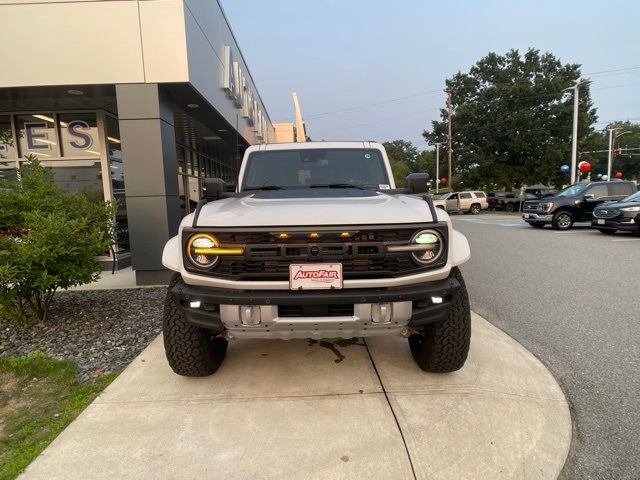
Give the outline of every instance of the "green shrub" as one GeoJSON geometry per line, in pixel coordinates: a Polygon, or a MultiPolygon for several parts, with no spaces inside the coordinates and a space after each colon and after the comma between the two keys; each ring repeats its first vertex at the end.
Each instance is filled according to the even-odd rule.
{"type": "Polygon", "coordinates": [[[5,182],[0,186],[0,225],[3,229],[0,239],[0,316],[13,320],[34,317],[42,322],[47,320],[50,303],[57,289],[64,289],[97,280],[100,268],[94,257],[107,252],[112,242],[113,221],[115,205],[109,203],[92,201],[82,195],[74,193],[62,193],[51,180],[51,172],[42,166],[34,157],[20,169],[18,179],[5,182]]]}

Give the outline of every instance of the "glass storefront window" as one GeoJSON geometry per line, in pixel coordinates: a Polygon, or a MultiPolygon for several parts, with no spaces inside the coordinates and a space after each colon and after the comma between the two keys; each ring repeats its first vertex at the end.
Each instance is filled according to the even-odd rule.
{"type": "Polygon", "coordinates": [[[100,160],[78,160],[74,161],[40,161],[44,167],[50,168],[53,174],[53,182],[59,186],[62,191],[82,193],[92,200],[101,201],[104,199],[102,178],[100,160]]]}
{"type": "Polygon", "coordinates": [[[113,198],[119,202],[116,218],[115,232],[116,242],[115,248],[117,252],[127,251],[130,249],[125,188],[125,176],[124,165],[122,155],[120,133],[118,120],[110,116],[106,115],[105,120],[107,139],[107,148],[109,167],[113,198]]]}
{"type": "Polygon", "coordinates": [[[21,115],[16,117],[16,128],[19,139],[19,147],[20,157],[24,158],[28,154],[34,154],[38,156],[40,160],[44,160],[60,156],[60,150],[54,122],[53,114],[47,113],[43,114],[21,115]]]}
{"type": "Polygon", "coordinates": [[[11,117],[8,115],[0,115],[0,162],[7,159],[16,159],[16,148],[13,136],[11,122],[11,117]]]}
{"type": "Polygon", "coordinates": [[[100,157],[100,145],[98,139],[98,131],[96,117],[95,113],[75,113],[67,114],[65,113],[58,116],[63,154],[64,157],[100,157]]]}

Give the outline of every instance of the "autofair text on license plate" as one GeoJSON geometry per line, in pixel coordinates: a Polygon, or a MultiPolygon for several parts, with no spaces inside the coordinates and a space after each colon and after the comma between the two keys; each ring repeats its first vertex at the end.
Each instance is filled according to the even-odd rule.
{"type": "Polygon", "coordinates": [[[342,264],[338,263],[320,263],[316,264],[291,264],[289,267],[289,281],[291,290],[341,289],[343,285],[342,272],[342,264]]]}

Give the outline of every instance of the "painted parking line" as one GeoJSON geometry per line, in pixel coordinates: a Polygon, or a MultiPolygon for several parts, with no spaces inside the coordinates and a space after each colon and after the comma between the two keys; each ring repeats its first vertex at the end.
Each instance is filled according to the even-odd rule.
{"type": "Polygon", "coordinates": [[[610,241],[615,242],[629,242],[640,241],[640,238],[628,238],[626,239],[613,239],[610,241]]]}
{"type": "Polygon", "coordinates": [[[500,223],[499,225],[503,227],[514,228],[529,228],[529,225],[525,223],[500,223]]]}

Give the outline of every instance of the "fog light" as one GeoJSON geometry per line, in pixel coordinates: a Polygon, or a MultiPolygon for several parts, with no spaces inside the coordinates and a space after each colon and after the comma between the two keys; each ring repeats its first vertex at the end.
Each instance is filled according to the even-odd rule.
{"type": "Polygon", "coordinates": [[[201,307],[201,301],[197,300],[195,301],[191,301],[189,305],[191,307],[189,308],[197,309],[201,307]]]}
{"type": "Polygon", "coordinates": [[[244,326],[255,326],[261,324],[260,306],[240,306],[239,309],[241,324],[244,326]]]}
{"type": "Polygon", "coordinates": [[[383,303],[379,303],[373,304],[371,308],[372,322],[375,323],[388,323],[391,321],[392,313],[392,304],[387,302],[383,303]]]}
{"type": "Polygon", "coordinates": [[[434,296],[435,297],[431,297],[431,302],[434,304],[441,304],[443,303],[443,299],[442,297],[434,296]]]}

